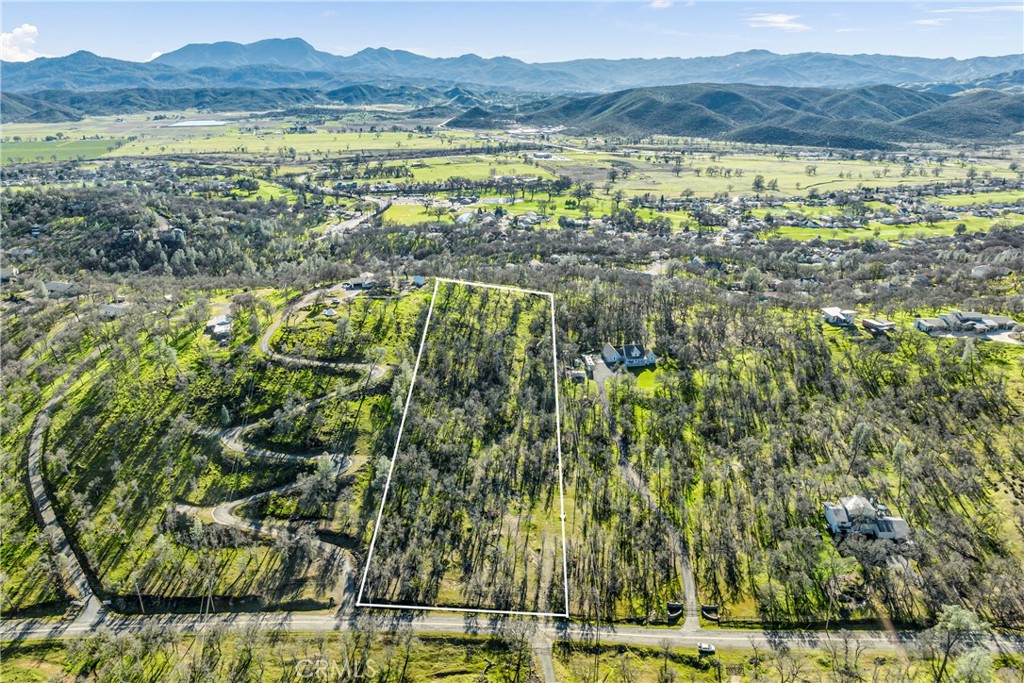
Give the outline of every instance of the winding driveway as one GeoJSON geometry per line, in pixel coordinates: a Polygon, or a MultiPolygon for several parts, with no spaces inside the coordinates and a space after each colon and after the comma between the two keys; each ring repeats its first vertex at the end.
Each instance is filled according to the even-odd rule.
{"type": "Polygon", "coordinates": [[[68,378],[53,394],[40,410],[36,417],[30,434],[27,461],[28,492],[37,520],[41,522],[43,533],[48,538],[54,553],[59,558],[71,598],[80,602],[82,609],[75,621],[76,624],[91,624],[98,618],[100,607],[88,579],[84,564],[74,551],[62,525],[58,522],[52,501],[46,489],[43,473],[44,468],[43,457],[44,444],[51,412],[56,405],[60,403],[85,369],[99,356],[100,350],[96,349],[89,354],[73,369],[68,378]]]}

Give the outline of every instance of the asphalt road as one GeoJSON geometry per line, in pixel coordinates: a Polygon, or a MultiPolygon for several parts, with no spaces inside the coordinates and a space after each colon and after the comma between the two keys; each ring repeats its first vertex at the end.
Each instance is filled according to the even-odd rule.
{"type": "MultiPolygon", "coordinates": [[[[25,621],[4,623],[0,628],[0,640],[82,637],[102,628],[115,633],[135,633],[150,624],[162,625],[179,633],[198,633],[217,624],[237,630],[251,625],[265,631],[307,633],[346,631],[355,627],[352,615],[304,613],[250,613],[229,615],[165,615],[126,617],[103,614],[91,623],[77,622],[59,624],[25,621]]],[[[754,644],[767,649],[784,644],[793,650],[811,650],[823,648],[832,636],[825,632],[793,632],[738,631],[701,629],[691,632],[673,628],[626,626],[596,628],[564,621],[545,620],[538,621],[535,639],[540,643],[566,639],[581,642],[655,646],[670,645],[677,648],[695,649],[698,642],[710,643],[719,648],[746,649],[754,644]]],[[[421,616],[372,610],[379,616],[375,625],[378,630],[387,631],[409,628],[416,633],[498,635],[504,620],[485,616],[460,616],[429,614],[421,616]]],[[[899,651],[913,643],[917,636],[911,632],[856,632],[856,638],[870,649],[899,651]]],[[[988,636],[977,641],[995,652],[1024,653],[1024,637],[988,636]]]]}
{"type": "Polygon", "coordinates": [[[49,414],[74,384],[84,369],[99,356],[98,348],[84,358],[72,371],[64,384],[58,388],[37,415],[30,436],[27,461],[29,496],[37,518],[42,522],[43,532],[48,538],[56,555],[60,557],[66,584],[70,595],[84,604],[80,618],[87,620],[97,617],[99,606],[81,563],[75,554],[62,526],[58,522],[54,509],[44,485],[43,474],[43,454],[45,438],[49,423],[49,414]]]}

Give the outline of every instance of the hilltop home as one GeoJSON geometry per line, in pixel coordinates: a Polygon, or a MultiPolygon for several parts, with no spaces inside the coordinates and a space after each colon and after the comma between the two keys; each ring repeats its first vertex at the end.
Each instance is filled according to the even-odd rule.
{"type": "Polygon", "coordinates": [[[65,296],[75,296],[78,292],[78,288],[76,284],[71,282],[47,281],[43,283],[48,295],[52,297],[65,296]]]}
{"type": "Polygon", "coordinates": [[[948,330],[948,326],[945,321],[938,318],[917,318],[915,321],[915,327],[919,330],[928,333],[935,331],[944,331],[948,330]]]}
{"type": "Polygon", "coordinates": [[[101,316],[108,319],[118,318],[124,315],[129,311],[131,304],[127,302],[122,301],[120,302],[106,303],[100,305],[98,311],[101,316]]]}
{"type": "Polygon", "coordinates": [[[871,334],[876,336],[885,334],[896,329],[896,323],[890,321],[878,319],[862,319],[861,322],[862,327],[871,334]]]}
{"type": "Polygon", "coordinates": [[[225,341],[230,337],[233,318],[229,315],[223,314],[212,318],[207,322],[205,330],[208,335],[215,340],[220,341],[225,341]]]}
{"type": "Polygon", "coordinates": [[[828,307],[820,309],[824,321],[828,324],[842,326],[854,326],[854,318],[857,312],[853,310],[845,310],[838,307],[828,307]]]}
{"type": "Polygon", "coordinates": [[[857,533],[883,540],[906,541],[909,537],[909,526],[904,519],[890,515],[887,507],[858,495],[841,498],[838,504],[830,502],[824,503],[824,516],[830,531],[835,535],[845,535],[851,533],[857,533]]]}
{"type": "Polygon", "coordinates": [[[645,367],[657,364],[657,357],[653,351],[647,349],[641,344],[635,343],[627,344],[620,348],[614,347],[607,342],[602,349],[602,357],[606,364],[610,365],[622,362],[627,367],[645,367]]]}
{"type": "Polygon", "coordinates": [[[376,276],[372,273],[363,273],[359,276],[351,279],[343,284],[343,288],[348,290],[359,289],[371,289],[377,286],[376,276]]]}

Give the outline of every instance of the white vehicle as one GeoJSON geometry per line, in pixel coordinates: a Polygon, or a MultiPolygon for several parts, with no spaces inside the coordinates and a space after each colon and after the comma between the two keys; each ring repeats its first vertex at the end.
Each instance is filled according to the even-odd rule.
{"type": "Polygon", "coordinates": [[[698,653],[702,656],[710,655],[714,655],[716,651],[715,645],[708,643],[698,643],[697,645],[698,653]]]}

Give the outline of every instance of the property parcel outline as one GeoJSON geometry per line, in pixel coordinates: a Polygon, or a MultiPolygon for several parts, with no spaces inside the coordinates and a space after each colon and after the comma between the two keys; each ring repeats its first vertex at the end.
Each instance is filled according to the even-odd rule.
{"type": "Polygon", "coordinates": [[[435,281],[400,423],[379,509],[377,515],[356,602],[356,607],[421,611],[437,611],[507,615],[569,618],[569,607],[567,547],[565,527],[565,515],[558,365],[555,320],[555,299],[553,293],[529,289],[464,280],[438,277],[435,281]],[[440,606],[364,602],[363,597],[369,570],[393,475],[424,349],[439,288],[441,283],[445,283],[520,293],[549,298],[550,312],[555,417],[560,513],[564,599],[564,612],[547,612],[440,606]]]}

